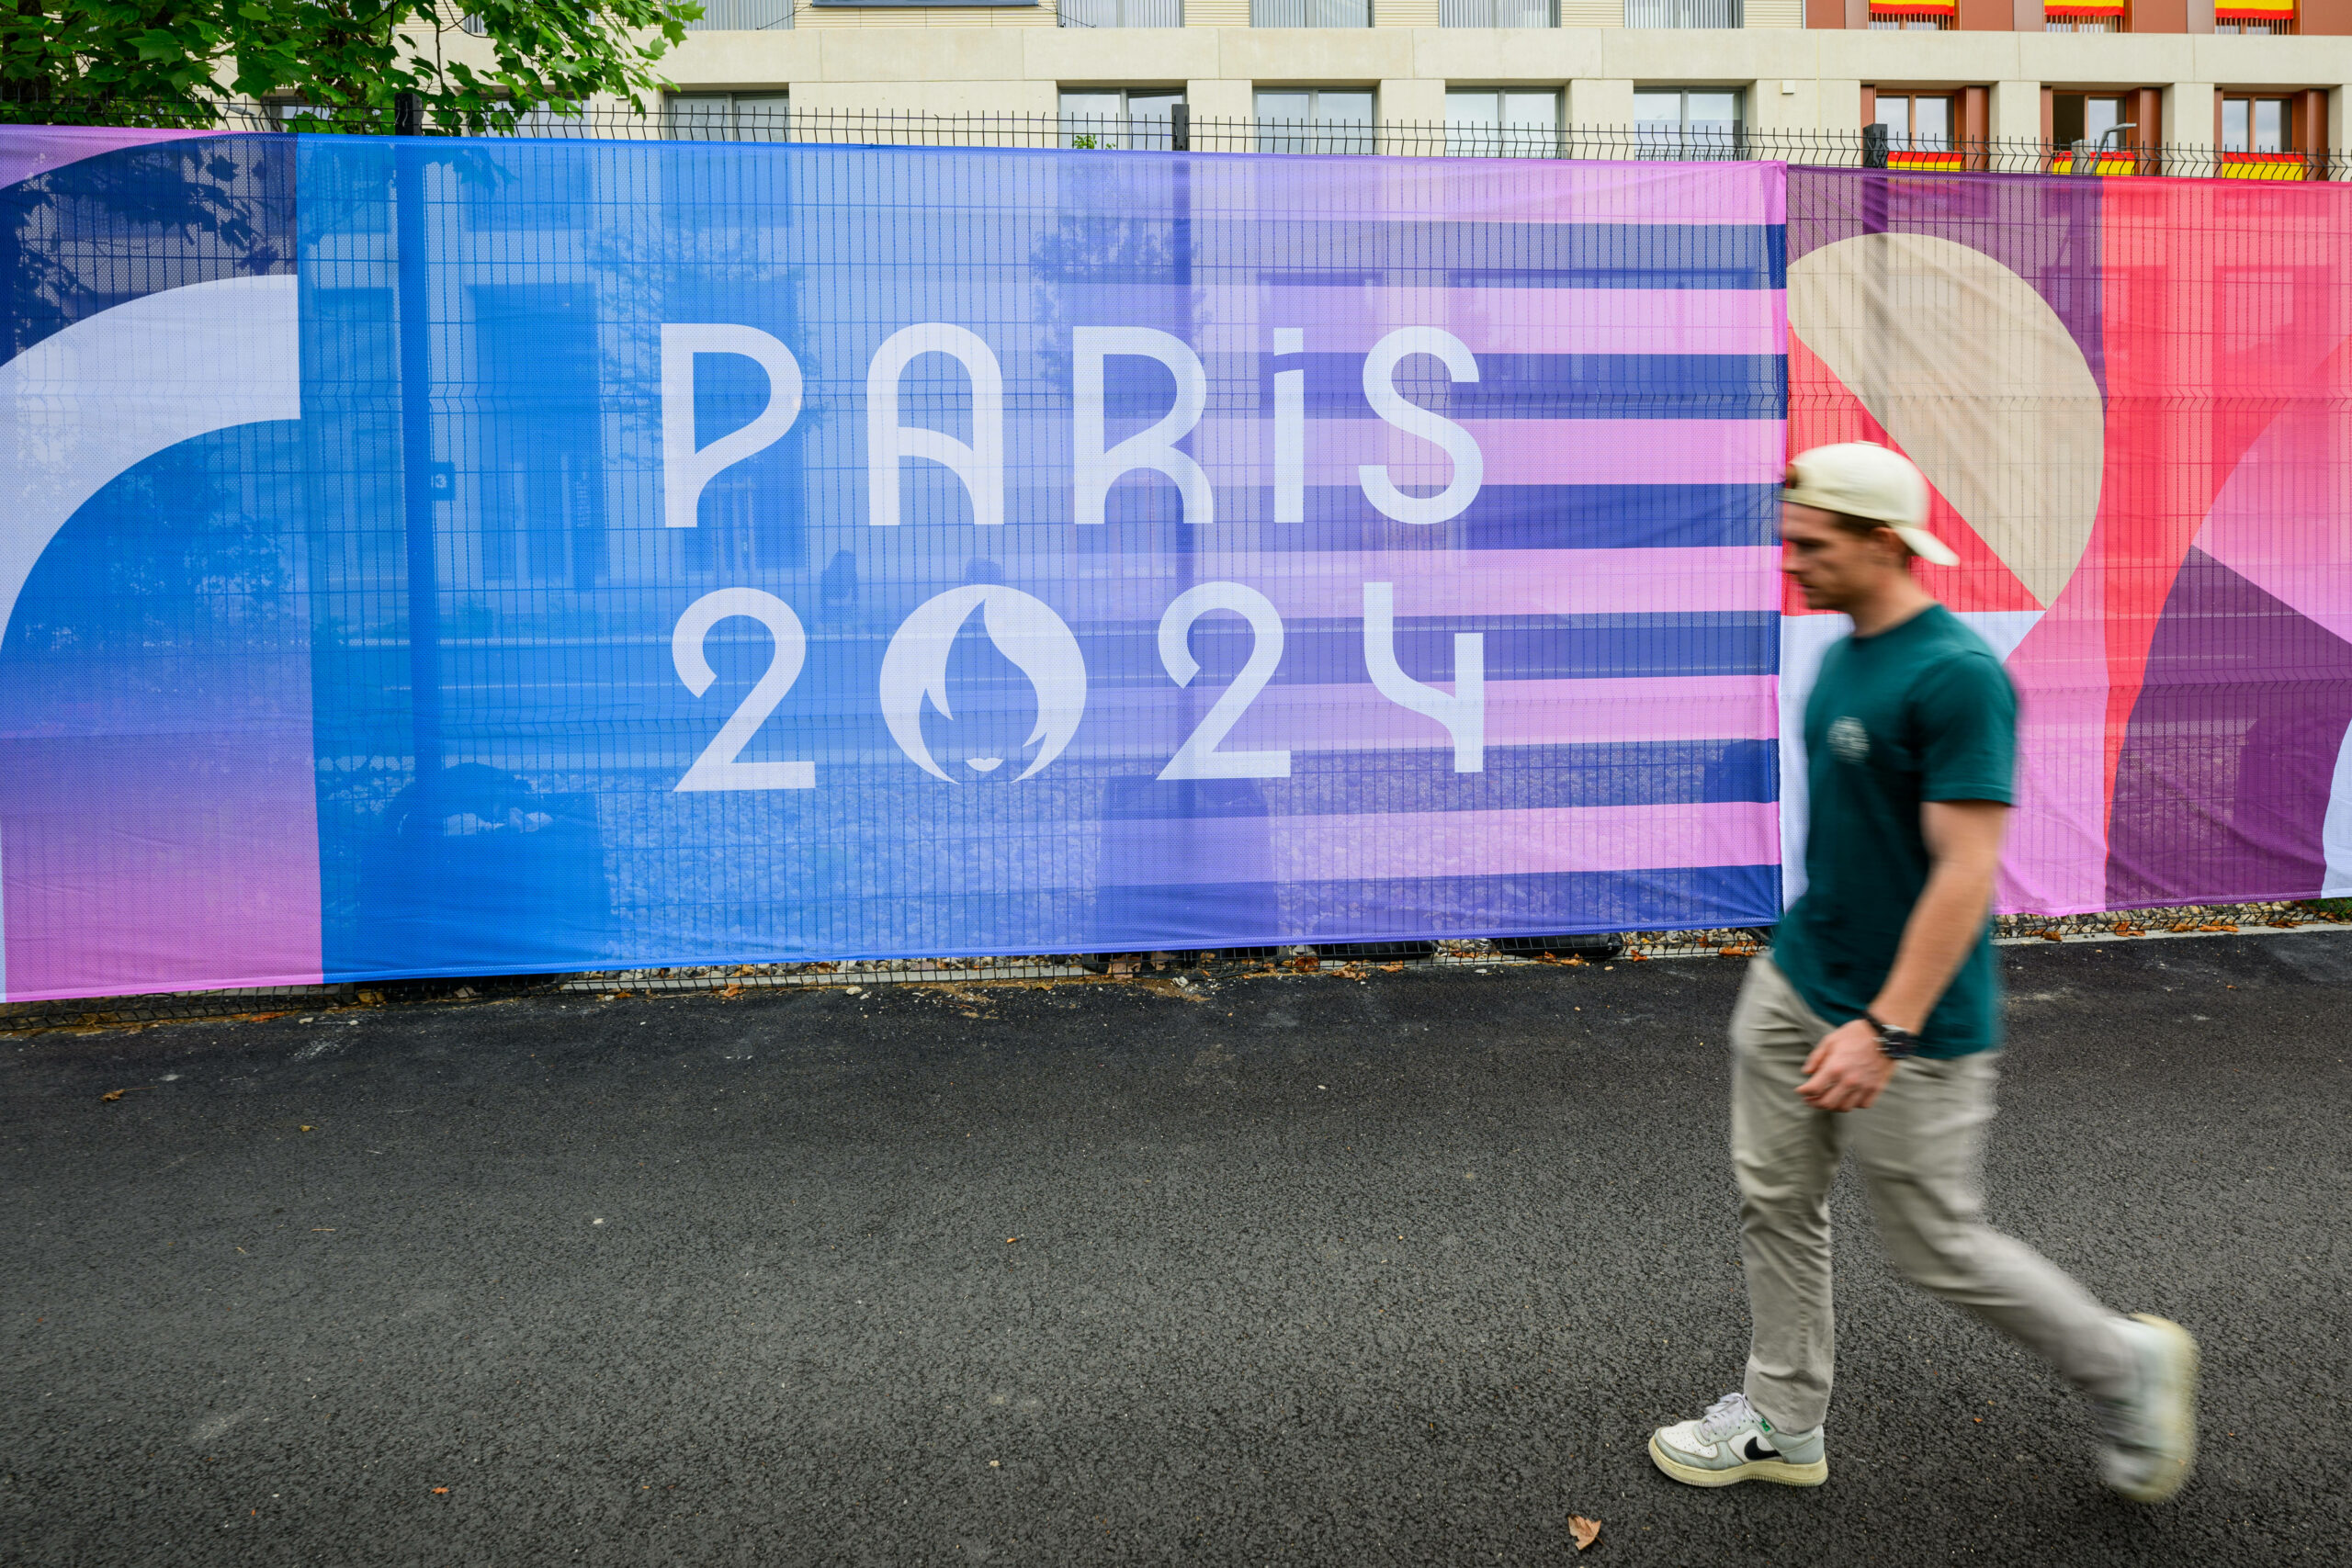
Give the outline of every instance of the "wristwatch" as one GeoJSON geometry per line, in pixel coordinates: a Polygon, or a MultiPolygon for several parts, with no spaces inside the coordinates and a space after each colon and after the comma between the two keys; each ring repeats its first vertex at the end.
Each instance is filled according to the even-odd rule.
{"type": "Polygon", "coordinates": [[[1919,1037],[1912,1032],[1891,1025],[1865,1010],[1864,1021],[1876,1030],[1880,1051],[1890,1059],[1899,1061],[1912,1056],[1919,1046],[1919,1037]]]}

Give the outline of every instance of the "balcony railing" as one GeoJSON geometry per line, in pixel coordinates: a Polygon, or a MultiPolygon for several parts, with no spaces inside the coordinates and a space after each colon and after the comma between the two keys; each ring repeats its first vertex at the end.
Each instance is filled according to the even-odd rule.
{"type": "Polygon", "coordinates": [[[1255,28],[1364,28],[1372,27],[1372,0],[1251,0],[1251,26],[1255,28]]]}
{"type": "Polygon", "coordinates": [[[1183,0],[1060,0],[1057,12],[1057,25],[1066,28],[1170,28],[1183,26],[1183,0]]]}
{"type": "Polygon", "coordinates": [[[1557,26],[1556,0],[1441,0],[1440,21],[1443,28],[1546,28],[1557,26]]]}
{"type": "Polygon", "coordinates": [[[1741,0],[1625,0],[1624,25],[1630,28],[1740,28],[1743,25],[1743,7],[1741,0]]]}
{"type": "MultiPolygon", "coordinates": [[[[427,123],[428,134],[467,131],[594,140],[654,140],[691,134],[698,139],[906,146],[1066,150],[1076,135],[1093,134],[1095,149],[1111,157],[1124,152],[1369,153],[1410,156],[1544,156],[1571,160],[1750,159],[1817,166],[1885,169],[1891,175],[1924,179],[1973,172],[2075,174],[2074,151],[2034,138],[1955,139],[1935,147],[1896,147],[1883,133],[1753,127],[1566,126],[1555,131],[1398,121],[1364,125],[1189,117],[1182,122],[1147,118],[1076,121],[1056,114],[930,115],[816,109],[786,112],[783,107],[738,102],[725,117],[695,108],[688,117],[595,107],[572,115],[542,108],[510,128],[473,116],[427,123]]],[[[2352,154],[2331,152],[2246,152],[2199,145],[2100,150],[2080,160],[2083,177],[2154,176],[2289,181],[2352,179],[2352,154]]],[[[288,117],[280,105],[247,101],[216,110],[209,127],[228,131],[385,134],[394,130],[390,110],[306,108],[288,117]]],[[[103,105],[0,102],[0,123],[206,126],[183,109],[116,101],[103,105]]]]}
{"type": "Polygon", "coordinates": [[[703,14],[700,18],[684,25],[690,31],[772,30],[794,27],[795,0],[700,0],[703,14]]]}

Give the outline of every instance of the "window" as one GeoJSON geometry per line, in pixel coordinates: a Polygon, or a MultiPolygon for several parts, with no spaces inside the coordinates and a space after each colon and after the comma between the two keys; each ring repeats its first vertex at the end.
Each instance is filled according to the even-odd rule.
{"type": "Polygon", "coordinates": [[[1171,146],[1172,108],[1185,100],[1182,92],[1166,89],[1090,89],[1063,91],[1060,95],[1061,145],[1073,148],[1135,148],[1168,151],[1171,146]]]}
{"type": "Polygon", "coordinates": [[[1255,28],[1368,28],[1372,26],[1371,0],[1251,0],[1251,26],[1255,28]]]}
{"type": "Polygon", "coordinates": [[[1735,159],[1742,156],[1741,96],[1737,90],[1724,88],[1646,88],[1634,91],[1634,103],[1637,156],[1644,158],[1689,159],[1735,159]]]}
{"type": "Polygon", "coordinates": [[[2223,96],[2220,106],[2221,176],[2244,179],[2298,180],[2311,177],[2306,156],[2296,149],[2311,133],[2309,128],[2299,128],[2291,99],[2281,97],[2223,96]]]}
{"type": "Polygon", "coordinates": [[[794,27],[794,0],[701,0],[703,13],[698,19],[683,24],[686,31],[769,30],[794,27]]]}
{"type": "Polygon", "coordinates": [[[2051,111],[2052,152],[2052,172],[2110,175],[2125,175],[2144,172],[2136,151],[2143,137],[2153,142],[2153,126],[2144,130],[2131,119],[2132,104],[2130,96],[2059,93],[2052,95],[2051,111]],[[2077,158],[2077,150],[2098,156],[2077,158]]]}
{"type": "Polygon", "coordinates": [[[1876,97],[1875,124],[1886,129],[1887,167],[1960,168],[1963,164],[1952,139],[1953,102],[1948,95],[1891,95],[1881,93],[1876,97]]]}
{"type": "Polygon", "coordinates": [[[1440,0],[1441,27],[1495,28],[1552,28],[1557,25],[1555,0],[1440,0]]]}
{"type": "Polygon", "coordinates": [[[2106,96],[2060,93],[2052,98],[2052,141],[2062,151],[2086,141],[2095,148],[2128,145],[2127,100],[2121,96],[2106,96]]]}
{"type": "Polygon", "coordinates": [[[2222,101],[2222,146],[2225,152],[2283,152],[2290,151],[2289,105],[2284,98],[2230,98],[2222,101]]]}
{"type": "Polygon", "coordinates": [[[665,104],[666,133],[671,139],[698,141],[788,141],[788,96],[781,93],[695,93],[670,95],[665,104]]]}
{"type": "Polygon", "coordinates": [[[1063,28],[1181,28],[1183,24],[1182,0],[1058,0],[1057,25],[1063,28]]]}
{"type": "Polygon", "coordinates": [[[1374,93],[1365,89],[1289,88],[1259,90],[1255,96],[1259,152],[1336,153],[1370,153],[1375,151],[1374,93]]]}
{"type": "Polygon", "coordinates": [[[1743,26],[1744,12],[1742,0],[1624,0],[1624,26],[1630,28],[1737,28],[1743,26]]]}
{"type": "Polygon", "coordinates": [[[1455,156],[1555,156],[1559,150],[1560,94],[1550,90],[1495,89],[1453,89],[1446,93],[1447,152],[1455,156]]]}

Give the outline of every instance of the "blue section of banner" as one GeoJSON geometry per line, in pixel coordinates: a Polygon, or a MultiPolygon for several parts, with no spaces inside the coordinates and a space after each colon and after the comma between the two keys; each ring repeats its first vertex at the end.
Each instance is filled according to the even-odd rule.
{"type": "MultiPolygon", "coordinates": [[[[1758,224],[1459,222],[1280,217],[1237,221],[1220,218],[1193,219],[1186,227],[1193,245],[1222,267],[1254,269],[1263,283],[1326,287],[1337,282],[1363,287],[1430,286],[1496,288],[1557,288],[1711,289],[1781,288],[1785,286],[1784,229],[1758,224]]],[[[1163,282],[1174,260],[1178,220],[1148,214],[1101,215],[1069,221],[1059,228],[1075,254],[1091,256],[1123,247],[1153,258],[1138,265],[1136,282],[1163,282]]],[[[1097,277],[1093,266],[1076,264],[1046,269],[1046,276],[1097,277]]]]}
{"type": "MultiPolygon", "coordinates": [[[[1783,367],[1754,353],[1487,354],[1520,290],[1758,290],[1781,285],[1781,230],[1706,217],[1724,172],[1534,164],[1464,184],[1454,217],[1321,211],[1330,191],[1374,178],[1340,162],[1324,187],[1233,159],[594,143],[390,143],[323,137],[300,141],[303,400],[325,969],[330,976],[1140,947],[1756,923],[1774,918],[1771,570],[1770,543],[1783,367]],[[1362,352],[1317,344],[1295,423],[1275,393],[1276,343],[1249,354],[1205,289],[1411,288],[1419,313],[1370,323],[1362,352]],[[1611,221],[1523,221],[1612,180],[1611,221]],[[1412,335],[1379,400],[1365,390],[1373,343],[1412,335]],[[1607,443],[1556,443],[1536,421],[1620,420],[1607,443]],[[1447,321],[1449,290],[1478,291],[1478,327],[1447,321]]],[[[1650,302],[1645,344],[1673,350],[1674,316],[1650,302]]]]}
{"type": "Polygon", "coordinates": [[[1323,883],[1201,885],[1118,889],[1116,929],[1148,950],[1193,950],[1303,942],[1341,942],[1421,938],[1435,929],[1464,936],[1498,936],[1738,927],[1756,924],[1754,910],[1771,906],[1780,872],[1777,864],[1610,873],[1323,883]],[[1411,922],[1396,919],[1405,909],[1415,912],[1411,922]]]}

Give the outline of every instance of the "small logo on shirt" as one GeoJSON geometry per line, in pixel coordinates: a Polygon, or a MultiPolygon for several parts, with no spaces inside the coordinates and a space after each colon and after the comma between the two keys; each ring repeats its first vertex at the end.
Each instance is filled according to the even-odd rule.
{"type": "Polygon", "coordinates": [[[1830,726],[1827,734],[1827,743],[1833,753],[1843,761],[1859,764],[1867,758],[1870,749],[1868,733],[1859,720],[1849,716],[1840,717],[1830,726]]]}

